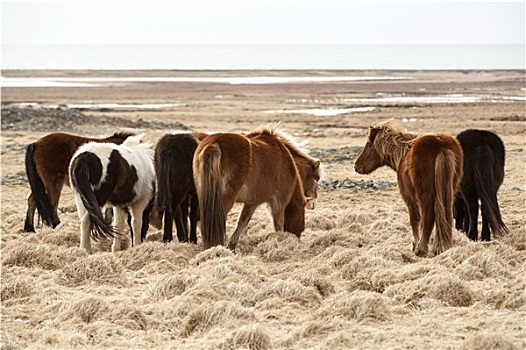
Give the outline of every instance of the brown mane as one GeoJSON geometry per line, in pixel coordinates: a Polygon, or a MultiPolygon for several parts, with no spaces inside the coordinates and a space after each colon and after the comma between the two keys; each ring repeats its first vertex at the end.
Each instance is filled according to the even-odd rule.
{"type": "Polygon", "coordinates": [[[420,136],[419,134],[408,133],[406,130],[394,124],[392,119],[387,121],[381,122],[372,127],[372,130],[379,130],[372,136],[374,140],[369,140],[385,163],[393,169],[397,171],[402,160],[405,156],[416,138],[420,136]]]}

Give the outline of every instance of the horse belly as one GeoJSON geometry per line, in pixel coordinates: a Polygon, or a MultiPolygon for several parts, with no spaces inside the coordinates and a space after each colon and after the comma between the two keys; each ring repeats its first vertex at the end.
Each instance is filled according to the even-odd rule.
{"type": "Polygon", "coordinates": [[[237,195],[236,200],[236,202],[245,203],[251,202],[252,200],[251,195],[250,197],[250,192],[247,185],[245,183],[241,188],[237,195]]]}

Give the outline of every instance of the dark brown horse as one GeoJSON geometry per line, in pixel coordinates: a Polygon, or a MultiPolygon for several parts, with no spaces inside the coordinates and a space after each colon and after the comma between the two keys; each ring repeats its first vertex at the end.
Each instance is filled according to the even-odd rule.
{"type": "Polygon", "coordinates": [[[460,189],[455,200],[455,212],[456,228],[465,232],[471,240],[477,241],[478,237],[478,224],[479,198],[482,215],[482,223],[481,240],[490,241],[490,230],[495,235],[507,234],[508,230],[502,219],[497,198],[497,192],[504,179],[505,151],[504,144],[498,135],[489,131],[470,129],[462,132],[457,136],[464,153],[464,174],[460,189]]]}
{"type": "Polygon", "coordinates": [[[121,144],[127,138],[134,134],[126,133],[117,133],[107,138],[102,139],[90,138],[64,133],[50,133],[27,147],[25,160],[26,172],[31,189],[31,193],[28,199],[28,206],[24,228],[25,232],[34,232],[34,220],[35,210],[38,209],[39,214],[44,223],[54,228],[60,223],[58,216],[57,209],[62,188],[65,183],[69,185],[68,174],[68,167],[72,157],[76,150],[83,144],[90,142],[101,142],[121,144]]]}
{"type": "Polygon", "coordinates": [[[308,192],[317,195],[316,189],[321,170],[319,162],[303,152],[283,134],[277,131],[275,127],[267,127],[245,136],[240,134],[228,133],[212,134],[203,139],[196,150],[193,161],[194,177],[200,205],[201,221],[201,233],[205,250],[216,245],[226,245],[226,216],[236,201],[243,203],[237,226],[228,243],[228,248],[234,250],[241,234],[245,229],[256,208],[263,203],[268,203],[273,217],[275,231],[289,231],[299,237],[304,229],[304,211],[308,200],[305,196],[304,182],[309,187],[308,192]],[[303,167],[306,180],[302,182],[302,176],[299,167],[303,167]],[[305,160],[300,164],[294,161],[300,158],[305,160]]]}
{"type": "Polygon", "coordinates": [[[169,134],[162,137],[156,146],[154,159],[157,183],[157,191],[153,213],[158,216],[164,216],[163,242],[172,242],[173,236],[172,221],[175,221],[178,241],[185,242],[197,243],[196,227],[199,215],[199,208],[197,194],[194,183],[192,164],[194,154],[200,138],[204,137],[204,134],[169,134]],[[190,220],[190,232],[188,228],[188,216],[190,220]]]}
{"type": "Polygon", "coordinates": [[[461,146],[455,137],[443,134],[435,135],[419,135],[407,133],[393,125],[393,121],[389,120],[370,127],[367,143],[355,163],[355,170],[361,174],[368,174],[385,164],[397,172],[399,189],[409,211],[410,221],[414,238],[413,249],[416,255],[426,256],[428,252],[428,243],[434,224],[436,227],[436,235],[433,246],[433,254],[438,254],[452,247],[453,202],[462,178],[463,164],[463,155],[461,146]]]}

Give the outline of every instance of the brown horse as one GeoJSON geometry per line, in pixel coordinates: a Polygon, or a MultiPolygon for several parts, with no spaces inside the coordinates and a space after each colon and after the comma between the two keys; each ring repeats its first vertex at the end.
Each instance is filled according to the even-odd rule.
{"type": "Polygon", "coordinates": [[[228,243],[228,248],[234,250],[241,234],[245,229],[256,208],[261,204],[268,203],[273,217],[275,231],[289,231],[299,238],[304,229],[304,211],[308,200],[305,196],[305,192],[311,193],[313,202],[317,194],[317,182],[320,176],[320,163],[306,154],[284,134],[277,131],[275,127],[265,127],[246,136],[240,134],[228,133],[212,134],[203,139],[195,152],[193,163],[194,177],[200,205],[201,219],[201,233],[205,250],[216,245],[224,245],[226,240],[226,217],[235,202],[242,202],[243,206],[237,222],[237,226],[228,243]],[[305,191],[304,182],[309,189],[305,191]]]}
{"type": "Polygon", "coordinates": [[[25,232],[34,232],[34,216],[36,208],[44,223],[54,228],[60,223],[57,212],[58,204],[62,188],[65,183],[69,185],[68,174],[68,166],[76,150],[83,144],[90,142],[99,142],[120,144],[127,138],[134,134],[126,133],[117,133],[107,138],[102,139],[90,138],[64,133],[51,133],[31,144],[27,147],[25,160],[26,172],[31,189],[31,193],[28,199],[28,206],[24,228],[25,232]]]}
{"type": "Polygon", "coordinates": [[[463,154],[461,146],[455,137],[443,134],[435,135],[419,135],[407,133],[394,126],[391,119],[370,127],[367,143],[355,163],[355,170],[361,174],[368,174],[385,164],[397,172],[399,189],[409,211],[410,221],[414,238],[413,249],[416,255],[426,256],[428,252],[428,243],[434,225],[436,225],[436,236],[433,247],[433,254],[439,254],[452,246],[453,204],[456,192],[459,188],[462,179],[463,165],[463,154]]]}

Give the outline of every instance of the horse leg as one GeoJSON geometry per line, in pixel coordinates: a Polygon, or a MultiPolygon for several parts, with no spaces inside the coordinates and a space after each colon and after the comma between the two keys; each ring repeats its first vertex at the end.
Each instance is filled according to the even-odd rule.
{"type": "Polygon", "coordinates": [[[420,233],[421,217],[420,210],[416,202],[411,200],[406,203],[408,208],[409,214],[410,223],[412,230],[413,236],[413,240],[412,251],[415,252],[418,243],[420,239],[420,233]]]}
{"type": "Polygon", "coordinates": [[[227,245],[228,249],[234,251],[237,245],[239,238],[241,234],[246,228],[257,207],[257,205],[244,204],[241,212],[239,215],[235,231],[230,238],[227,245]]]}
{"type": "Polygon", "coordinates": [[[138,246],[141,242],[141,236],[142,222],[143,214],[146,209],[148,205],[148,200],[144,200],[137,203],[130,208],[131,218],[131,225],[133,228],[133,246],[138,246]]]}
{"type": "Polygon", "coordinates": [[[486,216],[484,215],[485,211],[485,203],[483,202],[481,203],[482,209],[482,215],[481,213],[482,219],[482,220],[481,241],[489,241],[491,240],[490,235],[490,231],[489,222],[486,216]]]}
{"type": "Polygon", "coordinates": [[[478,219],[479,205],[478,201],[476,197],[470,197],[468,202],[467,200],[468,209],[469,223],[468,236],[470,240],[477,241],[478,239],[478,219]]]}
{"type": "Polygon", "coordinates": [[[172,218],[172,206],[168,204],[164,210],[164,222],[163,241],[164,243],[168,243],[172,241],[173,239],[173,231],[172,225],[173,227],[172,218]]]}
{"type": "Polygon", "coordinates": [[[143,212],[142,218],[141,235],[141,243],[145,241],[146,240],[147,232],[150,222],[150,214],[153,209],[153,201],[150,201],[150,202],[143,212]]]}
{"type": "Polygon", "coordinates": [[[24,231],[27,232],[35,232],[34,223],[34,219],[36,208],[36,204],[32,194],[28,197],[28,206],[24,227],[24,231]]]}
{"type": "Polygon", "coordinates": [[[278,200],[273,198],[269,203],[270,208],[273,219],[274,228],[276,232],[280,232],[284,231],[285,212],[286,204],[284,203],[279,202],[278,200]]]}
{"type": "Polygon", "coordinates": [[[92,253],[90,234],[90,219],[89,214],[82,203],[81,199],[79,195],[75,195],[75,201],[76,203],[78,216],[80,220],[80,248],[85,249],[88,254],[92,253]]]}
{"type": "MultiPolygon", "coordinates": [[[[58,218],[58,210],[57,212],[60,197],[62,189],[65,179],[64,177],[57,177],[51,186],[47,186],[46,189],[48,195],[51,203],[52,203],[55,212],[58,218]]],[[[57,224],[52,228],[54,228],[60,223],[60,219],[57,224]]]]}
{"type": "MultiPolygon", "coordinates": [[[[422,234],[416,248],[415,253],[417,256],[421,256],[425,257],[428,253],[428,245],[430,237],[435,221],[434,202],[434,198],[426,198],[428,199],[422,202],[422,212],[423,216],[422,221],[422,234]]],[[[433,247],[438,247],[438,243],[436,239],[433,247]]]]}
{"type": "Polygon", "coordinates": [[[116,252],[121,250],[121,242],[123,237],[125,237],[124,233],[126,229],[128,214],[124,208],[114,207],[113,210],[113,216],[112,225],[116,228],[117,232],[113,240],[112,247],[112,252],[116,252]]]}
{"type": "Polygon", "coordinates": [[[188,229],[187,225],[188,217],[188,201],[186,198],[178,203],[174,203],[175,219],[178,241],[184,243],[188,241],[188,233],[187,235],[188,229]]]}
{"type": "Polygon", "coordinates": [[[191,198],[189,195],[190,215],[189,213],[190,223],[190,235],[189,239],[190,243],[198,244],[197,243],[197,234],[196,232],[197,228],[197,224],[199,213],[199,209],[198,200],[196,195],[192,195],[191,198]]]}
{"type": "Polygon", "coordinates": [[[465,212],[464,208],[465,206],[463,198],[459,195],[457,194],[455,198],[454,204],[454,208],[455,228],[459,231],[463,231],[464,227],[465,212]]]}

